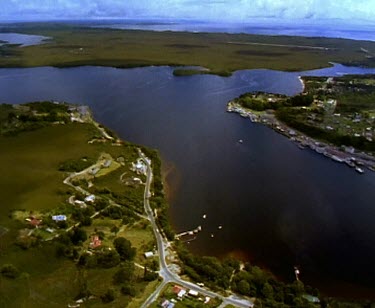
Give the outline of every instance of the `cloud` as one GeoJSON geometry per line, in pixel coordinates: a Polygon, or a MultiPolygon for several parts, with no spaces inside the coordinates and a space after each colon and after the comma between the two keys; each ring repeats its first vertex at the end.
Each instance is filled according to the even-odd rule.
{"type": "Polygon", "coordinates": [[[165,0],[161,1],[149,0],[0,0],[0,19],[25,19],[36,18],[43,19],[66,18],[102,18],[106,17],[121,18],[147,18],[145,17],[204,19],[217,20],[245,21],[256,17],[290,19],[328,19],[337,18],[355,20],[353,19],[375,20],[375,0],[306,0],[298,2],[294,0],[165,0]]]}

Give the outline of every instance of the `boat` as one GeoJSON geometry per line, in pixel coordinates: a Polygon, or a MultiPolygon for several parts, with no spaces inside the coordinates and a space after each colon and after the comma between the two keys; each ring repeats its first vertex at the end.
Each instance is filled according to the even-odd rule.
{"type": "Polygon", "coordinates": [[[242,144],[243,142],[243,140],[241,138],[238,142],[242,144]]]}
{"type": "Polygon", "coordinates": [[[363,169],[362,169],[358,167],[355,168],[355,169],[358,173],[363,174],[364,173],[363,169]]]}
{"type": "Polygon", "coordinates": [[[341,163],[344,161],[342,159],[334,155],[332,155],[331,159],[337,162],[341,163]]]}
{"type": "Polygon", "coordinates": [[[346,160],[345,163],[350,167],[354,168],[355,167],[355,163],[349,160],[350,161],[346,160]]]}

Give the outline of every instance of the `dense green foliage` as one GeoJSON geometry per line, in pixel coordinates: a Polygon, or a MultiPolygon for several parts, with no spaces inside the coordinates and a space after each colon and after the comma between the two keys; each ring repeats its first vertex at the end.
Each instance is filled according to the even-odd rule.
{"type": "Polygon", "coordinates": [[[195,281],[202,282],[211,288],[218,289],[230,289],[235,292],[244,295],[258,298],[258,307],[319,307],[308,302],[303,296],[308,293],[315,296],[319,296],[318,290],[309,287],[305,287],[302,282],[296,281],[290,284],[286,284],[277,280],[269,273],[256,266],[252,266],[247,263],[244,269],[240,270],[239,262],[232,259],[221,261],[213,257],[202,257],[191,254],[186,248],[179,244],[177,250],[179,256],[183,262],[182,271],[195,281]]]}
{"type": "Polygon", "coordinates": [[[12,264],[4,264],[0,269],[0,274],[5,277],[7,278],[14,279],[18,277],[20,273],[18,269],[12,264]]]}
{"type": "Polygon", "coordinates": [[[154,179],[153,177],[152,189],[154,193],[150,200],[151,207],[158,210],[157,220],[156,221],[159,227],[164,233],[169,240],[173,240],[175,235],[175,234],[169,222],[168,209],[168,204],[165,197],[163,184],[161,167],[161,163],[159,155],[157,151],[146,148],[142,148],[142,150],[148,158],[152,159],[152,164],[154,179]]]}
{"type": "Polygon", "coordinates": [[[287,97],[283,95],[269,94],[262,92],[255,93],[247,93],[243,94],[234,100],[234,102],[238,103],[243,107],[257,111],[262,111],[270,109],[276,110],[283,107],[311,106],[313,100],[313,96],[306,94],[301,94],[291,97],[287,97]]]}
{"type": "Polygon", "coordinates": [[[116,250],[120,256],[121,260],[133,260],[136,254],[136,250],[135,248],[131,246],[131,242],[128,240],[122,237],[117,237],[114,241],[113,243],[116,250]]]}
{"type": "Polygon", "coordinates": [[[80,159],[72,159],[65,161],[60,164],[58,169],[59,171],[72,172],[78,172],[83,170],[94,164],[95,161],[92,159],[85,157],[84,157],[80,159]]]}
{"type": "Polygon", "coordinates": [[[57,104],[50,102],[35,102],[33,103],[29,103],[21,106],[5,104],[0,104],[0,135],[12,136],[25,131],[29,131],[50,125],[51,123],[58,122],[67,123],[69,119],[67,112],[69,108],[64,104],[57,104]]]}

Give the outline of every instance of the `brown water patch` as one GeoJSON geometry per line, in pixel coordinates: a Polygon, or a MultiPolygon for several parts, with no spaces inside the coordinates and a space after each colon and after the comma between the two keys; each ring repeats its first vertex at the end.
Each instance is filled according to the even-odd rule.
{"type": "Polygon", "coordinates": [[[181,174],[179,173],[175,163],[162,159],[162,166],[161,170],[162,174],[162,178],[164,186],[164,190],[167,200],[169,204],[172,204],[175,199],[176,193],[180,184],[181,180],[181,174]]]}

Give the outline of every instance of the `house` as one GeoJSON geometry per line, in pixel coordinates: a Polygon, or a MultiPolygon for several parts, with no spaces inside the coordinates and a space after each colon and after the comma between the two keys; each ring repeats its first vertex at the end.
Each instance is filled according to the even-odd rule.
{"type": "Polygon", "coordinates": [[[190,295],[194,297],[197,297],[198,296],[198,292],[194,290],[189,290],[188,295],[190,295]]]}
{"type": "Polygon", "coordinates": [[[100,171],[100,168],[96,167],[90,170],[91,175],[95,175],[94,176],[100,171]]]}
{"type": "Polygon", "coordinates": [[[90,244],[90,248],[94,249],[101,246],[102,242],[99,237],[98,235],[93,235],[95,236],[92,236],[90,244]]]}
{"type": "Polygon", "coordinates": [[[106,168],[110,167],[112,163],[112,160],[107,160],[103,163],[103,167],[106,168]]]}
{"type": "Polygon", "coordinates": [[[67,216],[65,215],[53,215],[52,218],[52,220],[57,221],[55,222],[60,221],[65,221],[67,220],[67,216]]]}
{"type": "Polygon", "coordinates": [[[84,200],[86,202],[92,202],[90,203],[94,202],[96,197],[94,196],[96,195],[91,195],[87,196],[84,200]]]}
{"type": "Polygon", "coordinates": [[[179,293],[177,295],[178,298],[181,299],[184,297],[187,292],[185,291],[187,290],[181,289],[179,293]]]}
{"type": "Polygon", "coordinates": [[[145,258],[150,258],[154,256],[154,253],[151,251],[146,252],[144,254],[145,258]]]}
{"type": "Polygon", "coordinates": [[[29,223],[32,226],[36,228],[38,228],[39,224],[40,225],[42,221],[41,219],[37,219],[35,216],[31,216],[27,219],[26,219],[29,223]]]}
{"type": "Polygon", "coordinates": [[[161,305],[161,307],[166,308],[172,308],[176,305],[168,300],[164,300],[161,305]]]}

